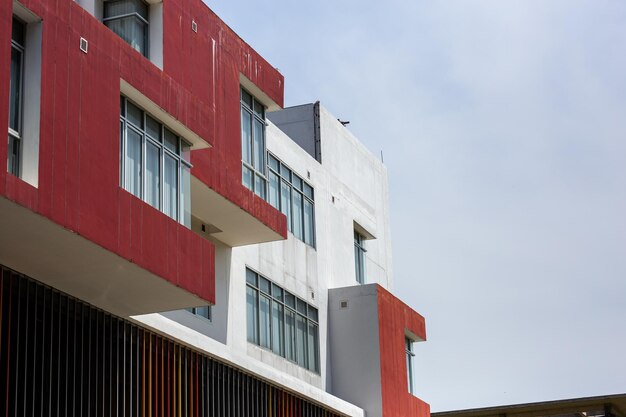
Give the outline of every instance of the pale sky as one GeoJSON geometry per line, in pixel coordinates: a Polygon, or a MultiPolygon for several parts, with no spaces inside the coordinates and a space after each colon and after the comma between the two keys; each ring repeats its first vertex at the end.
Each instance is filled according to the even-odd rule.
{"type": "Polygon", "coordinates": [[[417,395],[438,411],[626,392],[626,0],[502,0],[272,1],[210,0],[209,6],[286,77],[285,104],[289,106],[320,100],[335,116],[351,121],[349,128],[375,155],[383,151],[390,178],[392,236],[394,253],[395,293],[427,319],[428,342],[416,345],[417,395]]]}

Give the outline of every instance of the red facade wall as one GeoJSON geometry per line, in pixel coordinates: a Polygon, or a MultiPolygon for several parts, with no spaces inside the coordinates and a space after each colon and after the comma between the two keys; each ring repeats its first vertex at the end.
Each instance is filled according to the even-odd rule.
{"type": "Polygon", "coordinates": [[[408,392],[405,347],[405,329],[426,341],[425,321],[423,317],[382,287],[378,286],[378,301],[381,380],[383,417],[428,417],[430,413],[430,406],[415,396],[408,392]]]}
{"type": "MultiPolygon", "coordinates": [[[[71,0],[23,0],[22,4],[43,20],[40,152],[39,159],[39,186],[35,188],[0,169],[0,194],[11,199],[210,302],[214,302],[214,248],[212,244],[128,193],[119,187],[119,109],[120,79],[126,80],[144,95],[215,147],[192,153],[193,174],[214,189],[286,237],[287,229],[285,216],[251,193],[241,183],[241,153],[239,117],[239,72],[244,73],[281,106],[283,77],[245,44],[199,0],[163,0],[164,39],[164,71],[160,70],[71,0]],[[82,53],[79,48],[80,36],[89,40],[89,54],[82,53]],[[198,34],[191,31],[191,17],[198,22],[198,34]]],[[[12,0],[0,0],[0,131],[7,131],[12,0]]],[[[0,141],[0,161],[7,161],[7,139],[0,141]]]]}

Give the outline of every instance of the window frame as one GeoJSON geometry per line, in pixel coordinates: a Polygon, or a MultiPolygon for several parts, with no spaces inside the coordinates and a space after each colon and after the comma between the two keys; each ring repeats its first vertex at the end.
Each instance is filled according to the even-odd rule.
{"type": "Polygon", "coordinates": [[[297,238],[313,248],[316,248],[316,227],[315,204],[315,189],[292,169],[271,152],[267,151],[268,189],[268,202],[275,208],[287,216],[288,230],[297,238]],[[295,192],[301,199],[300,209],[301,237],[296,233],[294,225],[296,221],[294,197],[295,192]],[[275,204],[270,200],[271,192],[272,176],[276,176],[278,183],[277,193],[278,197],[275,204]],[[307,202],[311,205],[311,237],[307,232],[306,209],[307,202]],[[282,197],[283,185],[287,187],[289,191],[289,199],[288,208],[283,207],[283,201],[282,197]],[[297,181],[302,185],[299,189],[296,183],[297,181]]]}
{"type": "MultiPolygon", "coordinates": [[[[13,14],[11,28],[11,55],[14,50],[19,54],[19,85],[16,90],[17,99],[13,111],[17,113],[17,130],[11,128],[11,121],[9,117],[8,124],[7,166],[7,172],[19,177],[21,176],[24,121],[23,122],[24,112],[24,88],[25,66],[26,38],[27,24],[13,14]],[[15,22],[21,24],[22,45],[13,36],[15,22]]],[[[9,96],[9,116],[13,104],[9,96]]],[[[11,72],[8,77],[12,78],[11,72]]]]}
{"type": "Polygon", "coordinates": [[[406,360],[407,374],[408,392],[414,395],[415,393],[414,378],[414,374],[413,359],[415,355],[413,348],[414,341],[405,335],[405,354],[406,360]]]}
{"type": "Polygon", "coordinates": [[[209,322],[212,322],[212,306],[210,305],[205,305],[207,306],[194,307],[186,308],[185,311],[186,311],[193,315],[209,322]],[[207,316],[197,311],[201,309],[206,309],[207,312],[207,316]]]}
{"type": "Polygon", "coordinates": [[[135,50],[147,58],[149,58],[150,44],[149,40],[150,36],[150,24],[149,20],[150,14],[150,4],[143,0],[130,0],[130,1],[142,3],[147,8],[147,16],[145,17],[136,11],[113,16],[106,16],[107,7],[107,3],[114,3],[121,0],[103,0],[102,7],[102,23],[115,33],[118,36],[127,43],[135,50]],[[125,19],[130,17],[133,17],[139,20],[143,25],[143,41],[144,51],[139,50],[129,43],[106,23],[125,19]]]}
{"type": "Polygon", "coordinates": [[[186,219],[185,205],[191,212],[191,195],[187,196],[190,202],[185,203],[183,193],[190,193],[191,170],[193,166],[190,161],[190,152],[191,144],[168,127],[161,121],[150,114],[126,96],[120,94],[120,187],[176,221],[190,228],[192,219],[186,219]],[[128,133],[129,129],[139,136],[141,141],[140,150],[140,177],[138,195],[127,187],[127,168],[126,163],[128,148],[128,133]],[[159,171],[158,182],[159,186],[157,207],[148,201],[146,194],[147,185],[147,151],[149,146],[157,147],[159,154],[159,171]],[[165,165],[168,157],[175,161],[177,178],[176,183],[176,213],[175,218],[165,211],[165,165]],[[141,111],[142,126],[138,126],[128,117],[128,102],[141,111]],[[153,138],[148,129],[148,117],[158,123],[160,132],[160,138],[153,138]],[[166,144],[166,136],[167,132],[175,136],[177,140],[176,146],[177,152],[172,151],[166,144]],[[188,185],[186,182],[183,177],[188,178],[188,185]]]}
{"type": "Polygon", "coordinates": [[[354,241],[355,263],[355,277],[357,282],[362,285],[366,283],[365,262],[367,250],[365,247],[365,241],[367,240],[364,235],[354,229],[354,241]]]}
{"type": "Polygon", "coordinates": [[[267,151],[266,128],[266,115],[267,109],[265,105],[261,102],[251,93],[242,86],[240,86],[240,106],[241,142],[242,184],[258,196],[267,201],[268,178],[267,175],[267,151]],[[261,167],[255,167],[255,121],[260,123],[262,127],[262,150],[261,154],[265,160],[261,162],[261,167]],[[250,122],[250,137],[248,145],[250,150],[250,161],[244,160],[244,143],[243,126],[244,122],[243,115],[246,112],[250,122]],[[245,175],[246,169],[251,171],[251,182],[249,187],[245,181],[245,175]],[[257,189],[257,178],[261,180],[262,187],[257,189]],[[250,104],[244,99],[245,95],[251,98],[250,104]],[[258,112],[254,109],[258,106],[262,112],[258,112]]]}
{"type": "Polygon", "coordinates": [[[247,341],[261,348],[269,351],[311,372],[320,374],[320,340],[319,309],[291,292],[286,290],[252,269],[246,267],[246,317],[247,319],[249,305],[247,299],[248,289],[254,292],[256,301],[255,310],[252,315],[256,320],[252,329],[255,335],[255,340],[251,340],[248,336],[250,331],[250,324],[247,320],[246,327],[247,341]],[[260,317],[261,313],[260,304],[261,297],[266,297],[270,299],[269,310],[269,346],[264,346],[260,343],[261,339],[260,317]],[[272,314],[274,303],[282,308],[282,329],[279,329],[279,334],[282,334],[282,344],[277,350],[274,344],[274,322],[272,314]],[[288,331],[287,318],[288,314],[293,316],[293,331],[291,345],[293,352],[293,360],[287,352],[287,337],[288,331]],[[302,347],[303,359],[298,356],[299,347],[297,324],[299,318],[304,324],[304,337],[305,343],[302,347]],[[309,331],[312,325],[316,332],[314,336],[315,342],[311,347],[309,343],[311,335],[309,331]],[[262,289],[262,281],[269,282],[269,291],[262,289]],[[289,302],[287,298],[293,299],[293,304],[289,302]],[[315,363],[310,363],[311,357],[315,363]],[[304,313],[300,310],[304,306],[304,313]],[[310,349],[315,350],[310,353],[310,349]],[[250,277],[253,277],[252,283],[250,277]]]}

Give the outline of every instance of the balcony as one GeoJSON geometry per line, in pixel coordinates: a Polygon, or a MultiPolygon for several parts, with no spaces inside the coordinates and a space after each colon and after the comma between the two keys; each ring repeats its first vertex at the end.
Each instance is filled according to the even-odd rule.
{"type": "Polygon", "coordinates": [[[429,405],[410,393],[407,381],[407,367],[405,343],[407,338],[417,342],[426,340],[425,322],[423,317],[378,284],[367,284],[329,290],[329,347],[333,365],[333,394],[364,409],[368,415],[422,417],[429,417],[429,405]],[[372,365],[364,367],[363,363],[372,365]]]}
{"type": "MultiPolygon", "coordinates": [[[[145,204],[128,195],[123,197],[129,204],[132,219],[138,222],[120,235],[120,239],[129,238],[130,258],[125,258],[95,243],[93,238],[88,238],[70,230],[6,198],[0,197],[0,263],[35,278],[44,283],[115,314],[125,316],[175,309],[206,303],[204,299],[213,300],[214,275],[213,271],[214,253],[213,246],[180,225],[168,219],[159,220],[163,215],[150,208],[142,209],[145,204]],[[146,259],[155,259],[149,268],[143,267],[136,262],[145,263],[146,259]],[[171,247],[172,240],[179,244],[175,247],[171,247]],[[159,231],[156,226],[164,227],[159,231]]],[[[21,194],[30,194],[37,206],[37,197],[21,180],[7,176],[7,181],[13,189],[22,189],[21,194]]]]}

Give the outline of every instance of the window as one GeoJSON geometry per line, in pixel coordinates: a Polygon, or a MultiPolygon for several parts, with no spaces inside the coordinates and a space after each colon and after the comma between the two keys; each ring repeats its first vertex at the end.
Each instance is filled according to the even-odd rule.
{"type": "Polygon", "coordinates": [[[268,180],[269,178],[268,202],[277,209],[287,216],[288,229],[299,239],[311,246],[315,248],[314,192],[313,188],[284,164],[271,154],[268,154],[268,180]]]}
{"type": "Polygon", "coordinates": [[[201,317],[209,321],[213,320],[212,319],[211,313],[211,308],[210,304],[205,306],[188,308],[186,309],[185,310],[199,317],[201,317]]]}
{"type": "Polygon", "coordinates": [[[286,358],[304,368],[319,373],[319,335],[318,310],[304,301],[251,270],[246,268],[247,339],[250,342],[270,350],[276,354],[286,358]]]}
{"type": "Polygon", "coordinates": [[[191,225],[190,165],[190,145],[170,130],[122,95],[120,102],[121,108],[120,126],[121,154],[121,186],[129,192],[188,227],[191,225]]]}
{"type": "Polygon", "coordinates": [[[262,198],[266,200],[266,187],[267,187],[265,154],[266,150],[265,139],[265,107],[243,88],[241,90],[241,128],[242,150],[242,181],[245,186],[262,198]]]}
{"type": "Polygon", "coordinates": [[[23,133],[22,125],[23,121],[23,89],[24,67],[25,37],[26,25],[13,16],[12,23],[11,54],[10,75],[9,110],[8,139],[8,154],[7,171],[19,177],[20,173],[20,164],[23,133]]]}
{"type": "Polygon", "coordinates": [[[149,5],[141,0],[108,0],[104,2],[103,17],[103,23],[130,45],[133,48],[148,58],[148,41],[149,19],[149,5]]]}
{"type": "Polygon", "coordinates": [[[415,355],[413,351],[413,341],[407,337],[405,337],[405,345],[406,365],[407,371],[408,389],[411,394],[414,394],[413,371],[413,358],[415,355]]]}
{"type": "Polygon", "coordinates": [[[355,263],[356,279],[358,283],[363,284],[365,283],[365,254],[367,251],[365,248],[365,237],[358,232],[354,230],[354,241],[355,263]]]}
{"type": "Polygon", "coordinates": [[[7,172],[19,177],[34,187],[38,187],[39,175],[39,151],[41,95],[42,23],[41,19],[15,0],[12,9],[10,57],[7,158],[7,172]]]}

